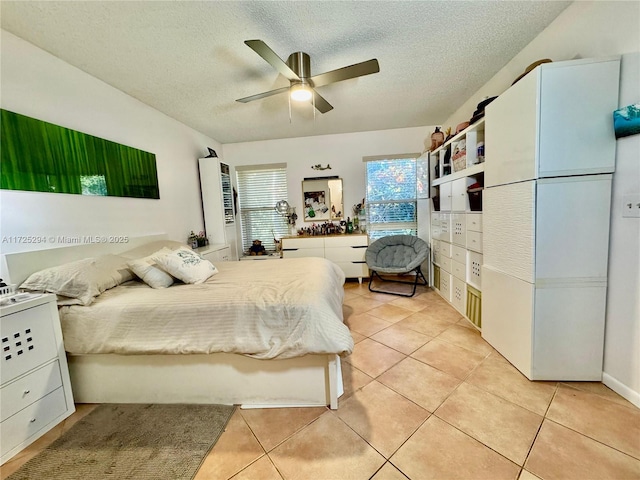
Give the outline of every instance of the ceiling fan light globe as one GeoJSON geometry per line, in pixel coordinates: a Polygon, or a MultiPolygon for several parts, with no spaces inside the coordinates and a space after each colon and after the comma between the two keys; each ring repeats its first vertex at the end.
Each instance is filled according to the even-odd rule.
{"type": "Polygon", "coordinates": [[[300,85],[292,86],[290,94],[292,100],[297,101],[307,101],[311,99],[312,95],[311,90],[304,86],[300,85]]]}

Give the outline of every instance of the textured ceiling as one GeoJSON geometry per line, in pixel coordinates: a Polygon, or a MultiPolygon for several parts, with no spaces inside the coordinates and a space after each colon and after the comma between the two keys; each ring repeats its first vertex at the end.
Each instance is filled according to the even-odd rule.
{"type": "Polygon", "coordinates": [[[236,1],[230,2],[162,1],[23,1],[1,1],[1,27],[187,125],[223,143],[431,125],[441,123],[561,13],[570,2],[534,1],[383,1],[302,1],[288,2],[236,1]],[[291,123],[286,93],[245,104],[234,100],[288,85],[288,81],[242,42],[249,39],[262,39],[285,61],[289,54],[299,50],[310,54],[312,75],[375,58],[380,62],[380,73],[321,87],[317,91],[335,107],[331,112],[314,116],[311,104],[293,104],[291,123]]]}

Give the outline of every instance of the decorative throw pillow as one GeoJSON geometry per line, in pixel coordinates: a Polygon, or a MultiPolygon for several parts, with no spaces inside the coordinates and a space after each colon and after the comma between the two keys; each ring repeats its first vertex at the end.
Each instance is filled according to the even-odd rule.
{"type": "Polygon", "coordinates": [[[172,252],[170,249],[165,247],[149,256],[128,262],[129,268],[146,284],[153,288],[166,288],[170,286],[174,283],[173,277],[159,267],[153,257],[157,255],[161,256],[172,252]]]}
{"type": "Polygon", "coordinates": [[[103,292],[133,278],[132,274],[127,268],[126,262],[123,258],[116,255],[106,255],[101,257],[84,259],[64,264],[39,271],[31,275],[19,288],[34,291],[42,291],[77,300],[83,305],[90,305],[94,298],[103,292]]]}
{"type": "Polygon", "coordinates": [[[166,272],[188,284],[197,284],[202,283],[210,277],[218,272],[215,266],[207,260],[203,259],[195,252],[187,248],[180,248],[166,254],[153,255],[152,257],[166,272]]]}

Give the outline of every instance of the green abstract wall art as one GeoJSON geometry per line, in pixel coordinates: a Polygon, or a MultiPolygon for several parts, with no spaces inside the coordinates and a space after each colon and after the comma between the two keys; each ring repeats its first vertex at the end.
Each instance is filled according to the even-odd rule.
{"type": "Polygon", "coordinates": [[[159,199],[159,192],[155,154],[147,152],[2,109],[0,120],[0,189],[90,195],[112,196],[159,199]]]}

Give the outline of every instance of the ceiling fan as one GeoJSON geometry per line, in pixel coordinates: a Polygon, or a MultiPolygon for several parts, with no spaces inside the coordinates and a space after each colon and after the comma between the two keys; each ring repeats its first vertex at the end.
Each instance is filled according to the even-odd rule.
{"type": "Polygon", "coordinates": [[[243,98],[236,101],[245,103],[289,91],[292,99],[301,101],[310,100],[313,96],[313,104],[320,113],[326,113],[334,108],[314,89],[319,87],[333,83],[379,72],[379,65],[377,59],[373,59],[320,74],[311,76],[310,57],[306,52],[293,52],[285,63],[263,40],[248,40],[243,42],[252,49],[277,71],[290,81],[290,86],[284,87],[243,98]]]}

